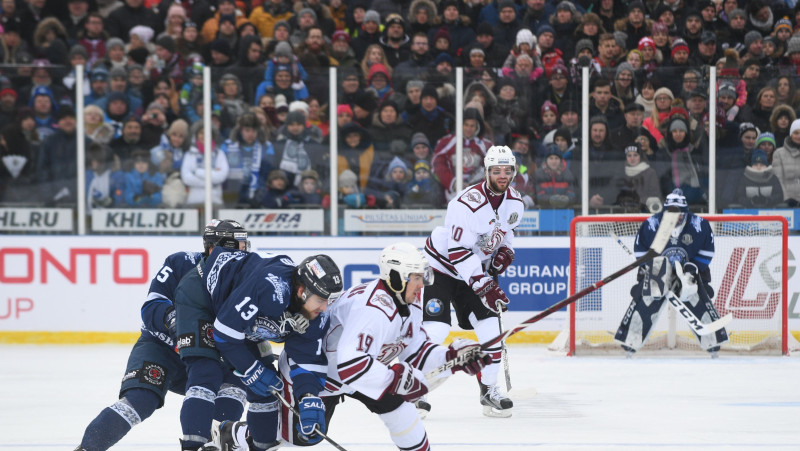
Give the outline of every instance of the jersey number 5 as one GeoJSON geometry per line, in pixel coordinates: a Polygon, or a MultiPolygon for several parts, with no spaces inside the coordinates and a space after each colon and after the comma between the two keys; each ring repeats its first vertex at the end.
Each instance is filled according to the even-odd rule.
{"type": "Polygon", "coordinates": [[[164,266],[159,272],[156,278],[159,282],[165,282],[169,277],[173,270],[168,266],[164,266]]]}
{"type": "Polygon", "coordinates": [[[242,311],[243,307],[252,299],[249,296],[244,298],[245,299],[234,307],[240,313],[241,317],[245,320],[249,320],[257,313],[258,309],[255,305],[250,304],[246,311],[242,311]]]}

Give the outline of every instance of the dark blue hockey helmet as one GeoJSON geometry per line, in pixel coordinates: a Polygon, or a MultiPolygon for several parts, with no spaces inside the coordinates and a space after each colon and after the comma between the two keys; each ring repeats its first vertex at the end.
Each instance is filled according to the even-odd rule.
{"type": "Polygon", "coordinates": [[[329,299],[332,294],[339,292],[343,289],[342,275],[336,263],[327,255],[323,254],[319,254],[307,258],[297,265],[295,271],[295,281],[305,287],[307,291],[324,299],[329,299]]]}
{"type": "Polygon", "coordinates": [[[236,250],[250,251],[250,244],[247,231],[241,224],[234,220],[229,219],[223,220],[213,219],[204,227],[203,238],[204,249],[207,253],[210,248],[219,246],[236,250]]]}

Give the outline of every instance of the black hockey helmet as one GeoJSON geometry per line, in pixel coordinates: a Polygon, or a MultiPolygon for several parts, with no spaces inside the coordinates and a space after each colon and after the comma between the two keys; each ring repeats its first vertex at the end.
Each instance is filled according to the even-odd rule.
{"type": "Polygon", "coordinates": [[[210,248],[219,246],[236,250],[240,250],[240,243],[244,242],[246,251],[250,251],[250,244],[247,231],[241,224],[234,220],[229,219],[223,220],[214,219],[205,226],[203,234],[203,241],[204,249],[207,253],[210,248]]]}
{"type": "Polygon", "coordinates": [[[294,272],[295,286],[298,283],[303,285],[312,294],[319,296],[324,299],[329,299],[332,294],[339,292],[343,289],[343,285],[341,273],[337,265],[328,255],[318,254],[307,258],[297,265],[294,272]]]}

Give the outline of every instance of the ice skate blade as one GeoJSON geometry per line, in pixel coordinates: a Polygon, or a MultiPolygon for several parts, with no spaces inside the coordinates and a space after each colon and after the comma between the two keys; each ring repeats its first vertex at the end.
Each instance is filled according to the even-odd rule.
{"type": "Polygon", "coordinates": [[[490,406],[483,406],[483,415],[488,417],[499,418],[507,418],[512,416],[512,409],[505,409],[501,410],[495,409],[490,406]]]}

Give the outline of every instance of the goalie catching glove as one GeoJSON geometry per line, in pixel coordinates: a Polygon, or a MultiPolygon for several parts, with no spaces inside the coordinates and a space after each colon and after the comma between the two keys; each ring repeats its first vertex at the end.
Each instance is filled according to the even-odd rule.
{"type": "Polygon", "coordinates": [[[684,302],[697,295],[698,287],[696,279],[697,270],[697,266],[692,263],[688,263],[682,265],[676,261],[675,266],[675,271],[681,285],[680,294],[680,299],[684,302]]]}
{"type": "Polygon", "coordinates": [[[485,353],[480,351],[480,344],[470,340],[464,339],[457,339],[449,346],[445,357],[447,361],[456,360],[456,364],[452,368],[452,372],[463,371],[469,375],[475,375],[492,362],[491,356],[485,353]]]}
{"type": "Polygon", "coordinates": [[[393,380],[389,384],[388,390],[398,395],[408,402],[414,402],[426,394],[429,390],[424,374],[418,369],[414,368],[406,362],[401,362],[393,365],[389,368],[394,374],[393,380]]]}
{"type": "Polygon", "coordinates": [[[513,261],[515,256],[514,251],[506,246],[501,246],[491,260],[488,272],[491,276],[502,274],[513,261]]]}
{"type": "Polygon", "coordinates": [[[500,287],[498,283],[492,277],[484,276],[473,283],[472,288],[483,304],[490,310],[496,313],[507,311],[507,306],[510,301],[505,293],[500,287]]]}

